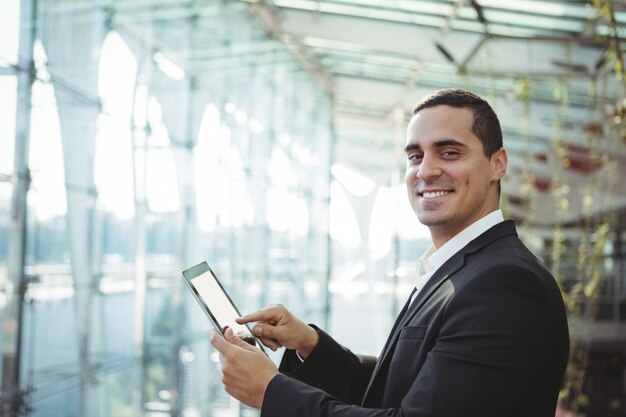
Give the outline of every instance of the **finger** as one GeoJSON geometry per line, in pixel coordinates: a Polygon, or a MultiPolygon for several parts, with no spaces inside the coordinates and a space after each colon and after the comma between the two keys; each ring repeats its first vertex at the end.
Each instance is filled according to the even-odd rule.
{"type": "Polygon", "coordinates": [[[274,351],[282,347],[282,344],[277,336],[280,332],[276,330],[275,326],[268,325],[257,323],[252,329],[253,334],[260,339],[266,346],[274,351]]]}
{"type": "Polygon", "coordinates": [[[244,324],[249,323],[255,321],[257,321],[256,314],[257,313],[253,313],[246,315],[239,317],[238,317],[235,319],[238,324],[244,324]]]}
{"type": "Polygon", "coordinates": [[[275,339],[280,340],[281,333],[282,333],[280,328],[275,326],[262,323],[256,323],[252,328],[252,333],[257,337],[261,337],[267,339],[275,339]]]}
{"type": "Polygon", "coordinates": [[[235,336],[233,331],[232,328],[228,327],[226,327],[224,331],[224,338],[229,342],[232,344],[237,344],[237,342],[238,338],[235,336]]]}
{"type": "Polygon", "coordinates": [[[260,338],[261,342],[267,347],[273,351],[275,351],[283,347],[284,346],[277,341],[278,340],[272,339],[260,338]]]}
{"type": "Polygon", "coordinates": [[[244,324],[252,322],[263,321],[268,321],[272,319],[275,315],[274,313],[270,312],[266,309],[264,309],[243,316],[238,318],[236,318],[236,322],[240,324],[244,324]]]}
{"type": "MultiPolygon", "coordinates": [[[[213,347],[221,353],[224,354],[232,350],[232,345],[220,334],[216,331],[213,331],[210,338],[210,342],[213,347]]],[[[231,332],[232,334],[232,329],[231,332]]]]}
{"type": "Polygon", "coordinates": [[[241,324],[257,321],[264,322],[275,322],[279,321],[286,311],[283,305],[279,304],[273,304],[264,308],[252,313],[243,316],[237,319],[237,322],[241,324]]]}

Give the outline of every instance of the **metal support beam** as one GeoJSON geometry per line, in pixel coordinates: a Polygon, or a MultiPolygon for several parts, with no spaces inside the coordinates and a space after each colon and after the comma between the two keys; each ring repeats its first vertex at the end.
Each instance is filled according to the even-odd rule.
{"type": "Polygon", "coordinates": [[[24,391],[20,384],[20,360],[23,299],[27,284],[24,268],[26,241],[26,227],[27,195],[30,183],[30,174],[28,166],[30,131],[31,92],[34,80],[33,45],[35,30],[34,20],[35,12],[35,0],[22,0],[20,14],[19,55],[19,67],[28,69],[18,72],[14,166],[15,171],[11,213],[11,223],[9,229],[9,243],[7,261],[8,284],[6,291],[7,302],[3,320],[2,383],[2,396],[0,404],[0,415],[15,416],[25,409],[24,391]]]}
{"type": "MultiPolygon", "coordinates": [[[[145,360],[146,356],[145,333],[145,305],[147,278],[146,261],[147,217],[148,211],[146,195],[146,174],[148,146],[147,146],[149,126],[146,125],[144,129],[133,129],[132,135],[133,149],[133,174],[135,205],[135,266],[135,286],[133,320],[133,355],[141,365],[134,368],[132,384],[133,400],[133,415],[140,417],[145,416],[145,383],[146,377],[145,360]]],[[[145,68],[140,67],[139,74],[143,72],[147,79],[151,79],[153,68],[152,62],[149,58],[150,49],[142,47],[140,61],[145,68]]],[[[135,113],[131,119],[135,120],[135,113]]]]}
{"type": "Polygon", "coordinates": [[[247,5],[250,12],[257,20],[261,25],[267,34],[272,38],[280,40],[294,55],[295,57],[319,84],[323,87],[325,91],[331,95],[334,93],[334,84],[331,77],[327,74],[322,65],[313,57],[308,54],[304,45],[297,39],[282,32],[276,14],[265,2],[261,3],[251,3],[247,5]]]}

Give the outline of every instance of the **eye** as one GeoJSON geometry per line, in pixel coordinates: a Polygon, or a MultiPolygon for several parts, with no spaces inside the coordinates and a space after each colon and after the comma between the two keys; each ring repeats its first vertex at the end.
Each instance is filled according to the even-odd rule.
{"type": "Polygon", "coordinates": [[[440,154],[444,157],[450,158],[454,158],[462,154],[458,151],[454,150],[447,150],[443,152],[440,154]]]}
{"type": "Polygon", "coordinates": [[[408,161],[411,163],[418,163],[422,161],[423,155],[419,154],[412,154],[408,155],[408,161]]]}

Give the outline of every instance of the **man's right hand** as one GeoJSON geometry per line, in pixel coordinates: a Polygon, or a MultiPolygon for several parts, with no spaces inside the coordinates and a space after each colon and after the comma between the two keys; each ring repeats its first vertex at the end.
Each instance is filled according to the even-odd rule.
{"type": "Polygon", "coordinates": [[[253,322],[257,322],[252,328],[253,334],[257,337],[269,348],[273,351],[283,347],[297,351],[302,358],[306,358],[317,344],[319,337],[316,330],[291,313],[282,305],[278,304],[274,304],[253,313],[244,316],[237,319],[238,324],[243,324],[253,322]]]}

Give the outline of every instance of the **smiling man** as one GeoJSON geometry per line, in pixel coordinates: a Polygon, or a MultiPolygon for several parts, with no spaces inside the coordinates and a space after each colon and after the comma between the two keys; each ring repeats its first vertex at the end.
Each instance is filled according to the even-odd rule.
{"type": "Polygon", "coordinates": [[[507,155],[502,146],[502,137],[498,129],[494,132],[485,132],[479,131],[490,125],[478,119],[489,116],[479,113],[487,110],[479,109],[476,121],[471,108],[453,107],[454,100],[445,100],[443,95],[439,100],[453,104],[432,105],[438,101],[436,95],[417,106],[408,127],[406,148],[407,162],[406,181],[410,202],[420,222],[429,227],[434,245],[439,247],[466,227],[499,208],[499,181],[505,174],[507,163],[507,155]],[[490,139],[481,140],[477,135],[490,139]]]}
{"type": "Polygon", "coordinates": [[[519,240],[513,221],[505,221],[499,208],[500,182],[507,169],[507,157],[497,116],[485,100],[465,90],[447,89],[430,94],[416,106],[407,130],[406,152],[407,160],[406,181],[409,200],[419,220],[429,228],[433,244],[420,259],[416,287],[396,321],[378,358],[353,354],[317,327],[305,324],[282,306],[274,305],[240,318],[241,323],[256,322],[253,331],[270,349],[287,348],[279,369],[258,349],[241,342],[230,333],[224,338],[216,333],[210,341],[220,352],[225,390],[251,407],[261,408],[261,417],[347,416],[352,417],[396,416],[433,417],[553,417],[568,357],[568,332],[565,312],[559,289],[550,273],[519,240]]]}

